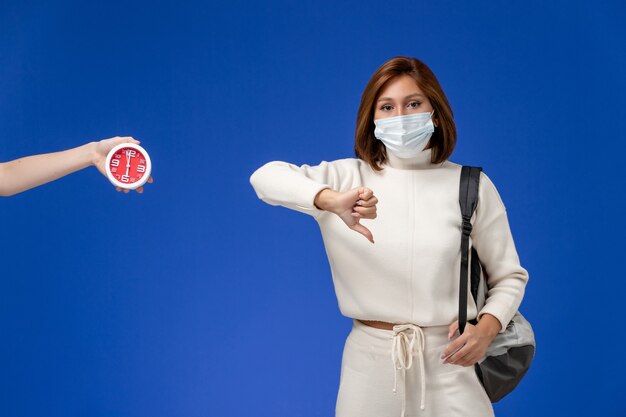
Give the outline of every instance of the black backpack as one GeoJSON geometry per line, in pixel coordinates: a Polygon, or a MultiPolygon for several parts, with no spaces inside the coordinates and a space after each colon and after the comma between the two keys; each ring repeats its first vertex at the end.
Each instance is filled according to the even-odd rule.
{"type": "MultiPolygon", "coordinates": [[[[484,359],[474,365],[476,373],[488,396],[492,402],[497,402],[515,388],[528,370],[535,354],[535,344],[534,333],[529,322],[517,311],[507,326],[506,330],[495,337],[488,349],[484,359]]],[[[459,196],[462,218],[460,281],[459,312],[459,329],[460,335],[464,332],[467,320],[467,299],[469,236],[472,230],[471,218],[477,204],[481,167],[462,166],[460,182],[459,196]]],[[[482,307],[487,296],[488,278],[480,262],[477,251],[472,246],[471,251],[471,264],[469,268],[471,272],[471,292],[479,312],[482,307]]],[[[478,320],[474,319],[469,322],[475,326],[478,320]]]]}

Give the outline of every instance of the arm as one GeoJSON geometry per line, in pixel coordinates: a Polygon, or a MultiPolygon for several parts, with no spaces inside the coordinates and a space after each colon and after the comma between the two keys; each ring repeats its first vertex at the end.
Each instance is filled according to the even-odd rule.
{"type": "MultiPolygon", "coordinates": [[[[490,344],[499,333],[504,333],[511,319],[521,304],[529,274],[520,264],[511,233],[505,207],[495,186],[486,174],[481,170],[479,184],[478,201],[472,222],[473,226],[470,236],[470,243],[475,248],[486,273],[488,290],[484,306],[477,314],[478,323],[474,326],[469,322],[465,332],[450,343],[441,355],[443,362],[467,367],[475,364],[484,357],[490,344]]],[[[452,337],[459,327],[459,321],[457,320],[449,326],[448,340],[452,337]]]]}
{"type": "Polygon", "coordinates": [[[84,168],[92,164],[95,142],[65,151],[31,156],[21,158],[4,163],[0,163],[0,195],[5,196],[10,196],[38,186],[57,179],[84,168]]]}
{"type": "Polygon", "coordinates": [[[333,197],[338,193],[330,188],[324,188],[315,195],[314,202],[314,206],[321,210],[331,211],[332,207],[332,202],[334,201],[333,197]]]}
{"type": "Polygon", "coordinates": [[[345,158],[329,162],[324,161],[315,166],[304,164],[300,166],[281,161],[271,161],[257,169],[250,177],[250,181],[260,199],[271,205],[279,205],[311,215],[318,221],[322,213],[329,212],[336,213],[345,224],[351,229],[365,236],[373,244],[374,240],[370,230],[360,223],[361,219],[376,219],[376,205],[378,201],[372,190],[362,185],[359,167],[359,160],[354,158],[345,158]]]}
{"type": "Polygon", "coordinates": [[[488,313],[499,321],[500,327],[498,333],[503,333],[511,319],[518,309],[521,303],[529,276],[527,270],[522,267],[515,247],[505,207],[495,186],[487,175],[481,172],[479,196],[471,239],[488,276],[488,291],[485,304],[478,314],[479,325],[492,330],[496,327],[491,319],[484,316],[488,313]],[[482,324],[485,319],[489,320],[482,324]]]}
{"type": "Polygon", "coordinates": [[[316,218],[323,212],[329,193],[323,191],[327,189],[336,190],[341,187],[341,174],[336,160],[332,162],[323,161],[318,165],[312,166],[305,164],[299,166],[283,161],[270,161],[254,171],[250,177],[250,182],[259,198],[270,205],[280,205],[312,216],[316,218]]]}
{"type": "MultiPolygon", "coordinates": [[[[140,143],[131,137],[116,137],[97,142],[93,142],[68,150],[57,152],[24,157],[4,163],[0,163],[0,196],[10,196],[36,187],[55,180],[92,165],[96,165],[100,172],[105,176],[104,165],[107,153],[117,144],[127,142],[140,143]]],[[[143,192],[140,186],[136,191],[143,192]]]]}

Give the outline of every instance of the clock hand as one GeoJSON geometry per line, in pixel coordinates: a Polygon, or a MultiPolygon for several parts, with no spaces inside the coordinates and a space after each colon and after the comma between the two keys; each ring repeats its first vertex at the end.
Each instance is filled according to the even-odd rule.
{"type": "Polygon", "coordinates": [[[126,176],[128,176],[130,165],[130,159],[129,161],[130,155],[130,151],[126,151],[127,162],[126,167],[126,176]]]}

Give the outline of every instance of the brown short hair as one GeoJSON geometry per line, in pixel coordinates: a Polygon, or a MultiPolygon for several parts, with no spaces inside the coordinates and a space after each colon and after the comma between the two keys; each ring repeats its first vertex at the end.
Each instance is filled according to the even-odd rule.
{"type": "Polygon", "coordinates": [[[434,115],[437,125],[426,149],[433,148],[431,162],[440,163],[444,161],[451,155],[456,143],[456,128],[451,107],[437,79],[428,66],[416,58],[398,56],[389,60],[379,67],[368,82],[362,95],[357,117],[355,136],[355,153],[357,157],[367,162],[376,172],[382,170],[380,164],[386,161],[387,157],[385,145],[374,136],[375,125],[374,120],[375,105],[381,91],[387,82],[405,73],[414,78],[418,86],[428,98],[434,110],[434,115]]]}

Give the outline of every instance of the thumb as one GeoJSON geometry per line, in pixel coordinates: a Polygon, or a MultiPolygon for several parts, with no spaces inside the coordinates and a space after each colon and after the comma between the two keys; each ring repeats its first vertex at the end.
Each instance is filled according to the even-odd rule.
{"type": "Polygon", "coordinates": [[[458,324],[458,320],[456,320],[449,326],[448,339],[449,341],[451,338],[458,329],[459,328],[458,324]]]}
{"type": "Polygon", "coordinates": [[[361,198],[361,196],[363,192],[363,187],[356,187],[358,188],[354,188],[346,192],[347,195],[349,195],[351,200],[355,201],[361,198]]]}
{"type": "Polygon", "coordinates": [[[352,229],[365,236],[370,242],[374,243],[373,237],[371,231],[367,228],[358,222],[351,226],[352,229]]]}
{"type": "Polygon", "coordinates": [[[128,136],[130,137],[118,137],[114,138],[114,141],[116,145],[122,143],[130,143],[139,144],[140,142],[132,137],[128,136]]]}
{"type": "Polygon", "coordinates": [[[132,137],[125,137],[115,136],[115,137],[104,139],[98,142],[97,151],[101,154],[106,154],[111,151],[114,147],[123,143],[132,143],[137,144],[141,143],[132,137]]]}

